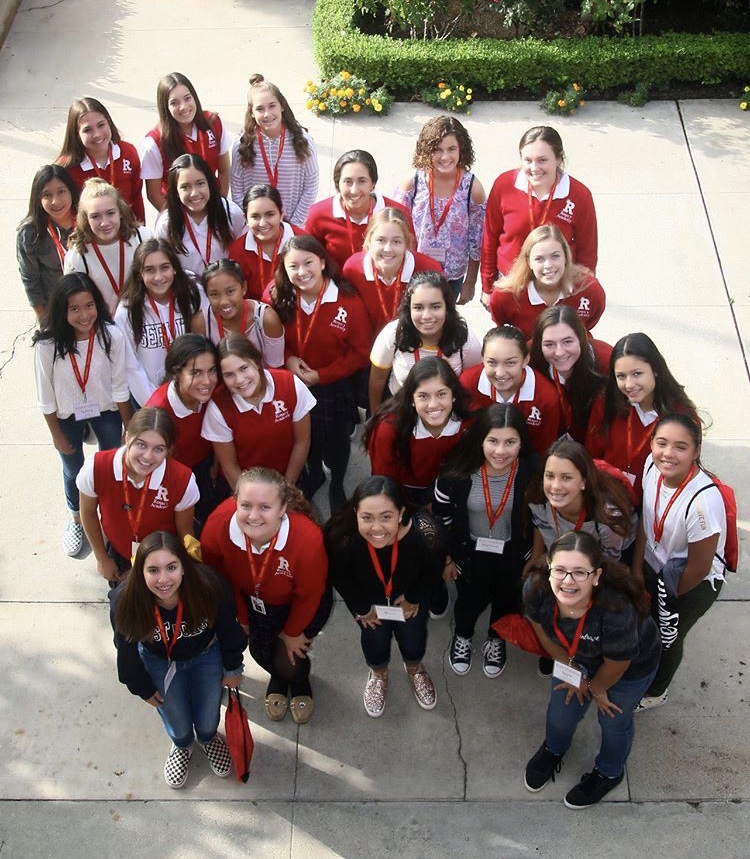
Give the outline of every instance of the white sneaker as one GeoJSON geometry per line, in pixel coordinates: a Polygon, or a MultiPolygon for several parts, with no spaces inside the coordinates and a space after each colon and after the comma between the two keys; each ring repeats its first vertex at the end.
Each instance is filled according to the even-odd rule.
{"type": "Polygon", "coordinates": [[[633,711],[636,713],[651,709],[657,708],[667,703],[668,695],[668,689],[658,696],[643,696],[633,711]]]}
{"type": "Polygon", "coordinates": [[[70,519],[66,526],[63,537],[63,550],[66,555],[70,557],[77,557],[83,549],[84,533],[81,523],[70,519]]]}

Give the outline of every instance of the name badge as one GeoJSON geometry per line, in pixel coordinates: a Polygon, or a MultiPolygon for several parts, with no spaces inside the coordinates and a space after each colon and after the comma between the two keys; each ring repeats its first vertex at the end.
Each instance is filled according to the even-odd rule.
{"type": "Polygon", "coordinates": [[[581,684],[583,672],[557,660],[554,660],[553,677],[561,681],[569,684],[578,688],[581,684]]]}
{"type": "Polygon", "coordinates": [[[260,598],[256,596],[251,596],[250,600],[253,610],[258,613],[264,615],[266,614],[266,611],[264,601],[260,598]]]}
{"type": "Polygon", "coordinates": [[[476,542],[476,551],[479,551],[498,554],[502,554],[504,551],[505,541],[491,538],[479,537],[476,542]]]}
{"type": "Polygon", "coordinates": [[[625,471],[624,474],[632,486],[634,486],[636,478],[636,476],[635,475],[625,471]]]}
{"type": "Polygon", "coordinates": [[[176,674],[176,666],[175,662],[170,660],[166,674],[164,680],[164,696],[166,696],[169,687],[176,674]]]}
{"type": "Polygon", "coordinates": [[[139,547],[139,541],[131,541],[131,558],[135,558],[134,557],[139,547]]]}
{"type": "Polygon", "coordinates": [[[377,618],[383,620],[397,621],[404,622],[405,620],[403,610],[401,606],[377,605],[375,607],[377,618]]]}
{"type": "Polygon", "coordinates": [[[421,251],[439,263],[444,264],[446,257],[446,249],[441,247],[430,247],[421,249],[421,251]]]}
{"type": "Polygon", "coordinates": [[[94,418],[100,417],[101,413],[97,402],[85,402],[74,408],[74,416],[77,421],[83,421],[94,418]]]}

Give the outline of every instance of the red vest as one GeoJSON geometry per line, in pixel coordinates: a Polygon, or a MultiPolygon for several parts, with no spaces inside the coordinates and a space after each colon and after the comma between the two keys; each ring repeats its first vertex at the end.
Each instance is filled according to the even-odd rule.
{"type": "MultiPolygon", "coordinates": [[[[185,153],[199,155],[206,161],[212,173],[217,174],[220,152],[220,147],[223,130],[222,122],[217,114],[213,114],[204,110],[204,115],[210,126],[209,132],[198,128],[198,136],[195,141],[184,135],[180,135],[181,143],[185,153]]],[[[162,139],[161,128],[158,124],[154,129],[148,132],[147,136],[151,137],[158,145],[162,157],[163,173],[161,191],[166,195],[166,184],[168,172],[171,165],[166,159],[162,146],[161,137],[162,139]]]]}
{"type": "Polygon", "coordinates": [[[145,405],[161,408],[169,413],[175,423],[176,437],[174,448],[171,454],[173,459],[189,467],[193,468],[209,456],[214,451],[211,442],[201,437],[202,424],[205,413],[205,405],[196,413],[191,412],[187,417],[177,417],[169,401],[167,392],[170,383],[165,383],[154,391],[147,401],[145,405]]]}

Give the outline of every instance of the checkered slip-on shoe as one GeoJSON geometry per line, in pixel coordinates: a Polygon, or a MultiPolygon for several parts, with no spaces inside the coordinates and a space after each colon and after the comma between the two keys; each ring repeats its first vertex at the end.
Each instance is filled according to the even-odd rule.
{"type": "Polygon", "coordinates": [[[205,744],[200,745],[206,755],[210,767],[213,773],[221,778],[227,777],[231,773],[232,767],[232,760],[227,746],[222,736],[217,733],[212,740],[205,744]]]}
{"type": "Polygon", "coordinates": [[[177,789],[182,787],[187,780],[189,763],[192,753],[192,748],[178,748],[173,743],[164,765],[164,777],[167,784],[172,788],[177,789]]]}

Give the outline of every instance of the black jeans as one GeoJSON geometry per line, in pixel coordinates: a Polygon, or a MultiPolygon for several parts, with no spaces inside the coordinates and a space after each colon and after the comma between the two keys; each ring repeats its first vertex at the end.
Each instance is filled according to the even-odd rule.
{"type": "MultiPolygon", "coordinates": [[[[455,634],[468,639],[472,638],[476,621],[487,606],[491,605],[489,624],[504,616],[521,611],[521,576],[523,565],[523,557],[515,553],[499,554],[475,551],[472,556],[472,564],[469,573],[460,577],[457,581],[458,598],[454,608],[455,634]]],[[[494,633],[489,632],[490,637],[496,637],[494,633]]]]}

